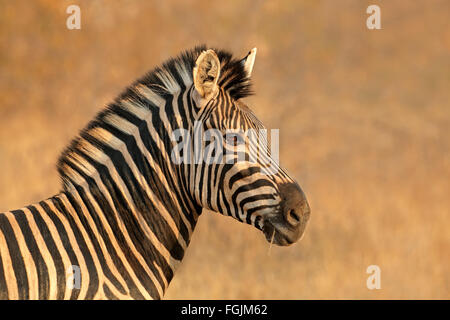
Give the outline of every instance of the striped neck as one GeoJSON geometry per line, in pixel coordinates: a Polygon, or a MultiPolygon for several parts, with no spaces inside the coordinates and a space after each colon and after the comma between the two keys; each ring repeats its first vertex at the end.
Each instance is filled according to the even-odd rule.
{"type": "Polygon", "coordinates": [[[21,209],[0,214],[0,299],[158,299],[162,297],[180,263],[197,220],[179,213],[169,212],[170,198],[157,211],[144,213],[132,208],[127,208],[125,203],[110,203],[107,198],[91,185],[89,193],[85,186],[75,186],[72,190],[63,192],[48,199],[21,209]]]}
{"type": "MultiPolygon", "coordinates": [[[[62,202],[57,210],[67,217],[73,213],[79,216],[80,224],[88,234],[101,235],[101,239],[91,239],[95,248],[94,242],[98,242],[97,248],[106,248],[106,252],[98,252],[99,256],[109,254],[111,261],[121,262],[115,271],[111,270],[105,273],[111,275],[122,272],[124,277],[124,282],[129,290],[125,292],[135,298],[161,298],[185,252],[189,242],[201,209],[194,201],[186,185],[185,177],[170,160],[170,134],[176,114],[180,113],[176,95],[163,99],[156,96],[148,89],[141,89],[147,107],[140,106],[135,99],[132,104],[125,100],[110,108],[108,113],[99,116],[97,122],[82,133],[75,146],[67,152],[60,164],[66,188],[63,193],[52,198],[53,202],[62,202]],[[149,290],[147,295],[141,290],[149,290]],[[101,241],[111,242],[102,244],[101,241]]],[[[117,286],[114,295],[123,294],[117,286]]],[[[104,263],[100,269],[105,271],[108,265],[104,263]]]]}
{"type": "Polygon", "coordinates": [[[86,294],[96,286],[95,281],[97,277],[103,281],[103,293],[106,298],[129,298],[137,299],[162,298],[165,291],[185,253],[197,220],[198,215],[187,214],[183,209],[177,205],[177,200],[162,190],[135,191],[132,195],[116,186],[105,177],[99,185],[91,183],[89,191],[83,186],[77,186],[46,201],[48,207],[57,212],[68,221],[72,230],[79,230],[74,236],[85,264],[84,269],[80,264],[81,274],[88,272],[90,279],[86,294]],[[105,183],[110,185],[108,192],[102,192],[100,188],[106,188],[105,183]]]}

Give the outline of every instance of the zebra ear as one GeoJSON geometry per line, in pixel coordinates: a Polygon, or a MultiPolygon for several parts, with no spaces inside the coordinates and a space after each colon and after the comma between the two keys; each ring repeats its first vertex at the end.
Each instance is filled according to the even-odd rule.
{"type": "Polygon", "coordinates": [[[254,49],[250,50],[246,57],[241,60],[241,62],[243,65],[248,77],[250,78],[255,60],[256,55],[257,51],[257,48],[252,48],[254,49]]]}
{"type": "Polygon", "coordinates": [[[195,88],[198,93],[202,99],[209,100],[215,96],[218,91],[218,87],[217,83],[220,75],[220,62],[214,50],[210,49],[206,51],[203,51],[197,59],[196,64],[193,70],[193,77],[195,88]]]}

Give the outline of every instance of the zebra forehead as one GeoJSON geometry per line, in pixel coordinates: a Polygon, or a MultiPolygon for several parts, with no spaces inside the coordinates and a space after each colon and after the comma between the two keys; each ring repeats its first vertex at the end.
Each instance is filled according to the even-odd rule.
{"type": "Polygon", "coordinates": [[[251,127],[257,129],[265,129],[265,127],[263,123],[262,123],[248,106],[240,100],[235,102],[238,108],[241,112],[242,116],[247,119],[247,121],[251,123],[251,127]]]}
{"type": "Polygon", "coordinates": [[[208,122],[212,123],[216,122],[219,127],[226,129],[228,128],[233,129],[244,129],[242,130],[254,129],[258,130],[262,129],[266,129],[264,125],[257,117],[250,108],[246,105],[240,100],[233,102],[233,105],[227,107],[225,111],[223,108],[216,108],[211,114],[208,118],[208,122]]]}

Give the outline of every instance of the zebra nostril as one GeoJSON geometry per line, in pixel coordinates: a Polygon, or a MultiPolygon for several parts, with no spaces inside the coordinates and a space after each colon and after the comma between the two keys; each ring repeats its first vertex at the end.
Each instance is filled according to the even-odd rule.
{"type": "Polygon", "coordinates": [[[294,209],[290,209],[292,210],[289,210],[288,215],[290,217],[297,223],[301,222],[300,221],[300,218],[298,214],[296,213],[294,209]]]}

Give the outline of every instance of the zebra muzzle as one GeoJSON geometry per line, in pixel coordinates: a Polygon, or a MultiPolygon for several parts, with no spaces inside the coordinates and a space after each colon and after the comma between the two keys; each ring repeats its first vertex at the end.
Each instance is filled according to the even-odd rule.
{"type": "Polygon", "coordinates": [[[291,183],[280,186],[280,194],[282,199],[280,212],[269,217],[265,221],[262,229],[266,237],[267,241],[280,246],[285,246],[290,245],[298,241],[303,235],[310,216],[310,207],[303,192],[296,183],[291,183]]]}

